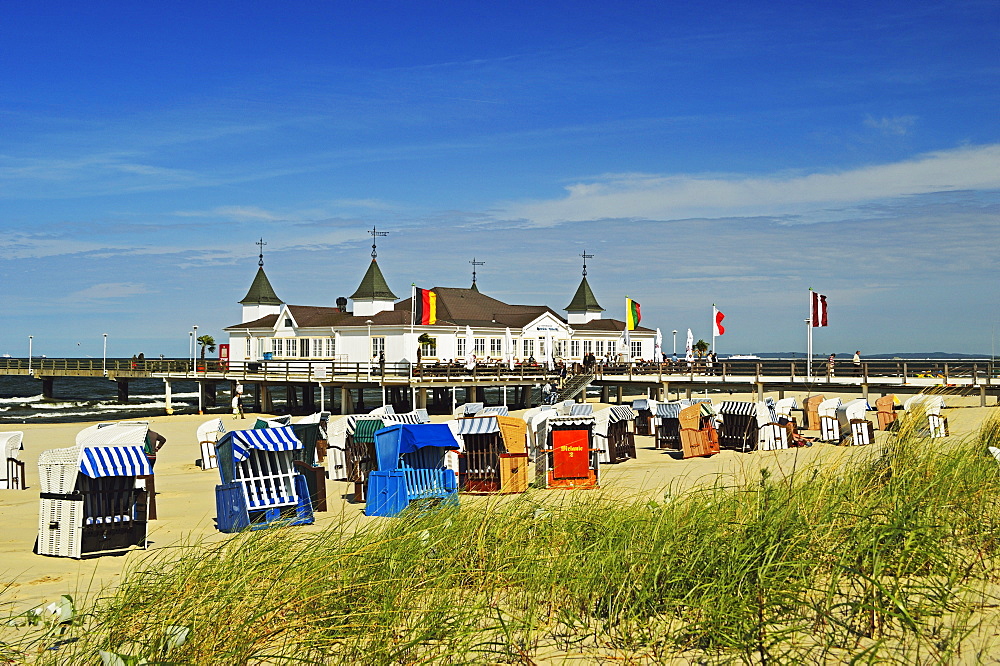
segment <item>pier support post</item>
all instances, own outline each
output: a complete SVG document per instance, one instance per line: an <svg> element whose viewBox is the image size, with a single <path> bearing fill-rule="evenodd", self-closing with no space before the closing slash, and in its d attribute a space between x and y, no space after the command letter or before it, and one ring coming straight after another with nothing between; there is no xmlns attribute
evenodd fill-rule
<svg viewBox="0 0 1000 666"><path fill-rule="evenodd" d="M761 381L756 383L757 395L757 401L764 401L764 385Z"/></svg>
<svg viewBox="0 0 1000 666"><path fill-rule="evenodd" d="M342 415L347 415L353 413L353 408L352 410L353 403L350 389L342 386L340 390L341 412Z"/></svg>
<svg viewBox="0 0 1000 666"><path fill-rule="evenodd" d="M172 388L170 380L164 378L165 392L164 396L165 408L165 413L168 415L172 415L174 411L172 405Z"/></svg>
<svg viewBox="0 0 1000 666"><path fill-rule="evenodd" d="M980 401L980 407L986 407L987 405L986 387L983 385L979 385ZM997 400L1000 402L1000 399Z"/></svg>
<svg viewBox="0 0 1000 666"><path fill-rule="evenodd" d="M778 392L778 399L780 400L785 398L785 390L783 389L779 389Z"/></svg>
<svg viewBox="0 0 1000 666"><path fill-rule="evenodd" d="M617 387L617 404L622 404L624 393L624 389L623 385L618 384Z"/></svg>
<svg viewBox="0 0 1000 666"><path fill-rule="evenodd" d="M692 390L690 387L686 387L688 388L685 388L685 399L686 399L690 400L692 396Z"/></svg>
<svg viewBox="0 0 1000 666"><path fill-rule="evenodd" d="M261 401L260 399L261 407L261 411L264 413L270 414L273 408L270 391L270 386L265 382L260 385Z"/></svg>
<svg viewBox="0 0 1000 666"><path fill-rule="evenodd" d="M670 397L669 382L662 382L661 387L661 396L659 399L666 401L669 401Z"/></svg>
<svg viewBox="0 0 1000 666"><path fill-rule="evenodd" d="M866 382L861 384L863 398L867 401L868 401L869 397L869 386Z"/></svg>
<svg viewBox="0 0 1000 666"><path fill-rule="evenodd" d="M427 409L428 400L427 387L420 387L417 391L416 408L423 409Z"/></svg>
<svg viewBox="0 0 1000 666"><path fill-rule="evenodd" d="M206 382L204 385L204 405L208 407L217 407L217 384L214 382Z"/></svg>
<svg viewBox="0 0 1000 666"><path fill-rule="evenodd" d="M601 402L606 404L609 403L610 397L609 386L605 385L601 387Z"/></svg>
<svg viewBox="0 0 1000 666"><path fill-rule="evenodd" d="M43 398L48 399L52 399L54 396L54 378L42 378L42 392Z"/></svg>
<svg viewBox="0 0 1000 666"><path fill-rule="evenodd" d="M128 382L124 380L117 380L118 404L124 404L128 403Z"/></svg>

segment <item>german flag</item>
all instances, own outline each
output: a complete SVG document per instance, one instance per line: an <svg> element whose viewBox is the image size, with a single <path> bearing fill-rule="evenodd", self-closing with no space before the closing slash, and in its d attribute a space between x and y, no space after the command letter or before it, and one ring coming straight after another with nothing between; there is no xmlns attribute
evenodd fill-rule
<svg viewBox="0 0 1000 666"><path fill-rule="evenodd" d="M414 323L418 325L428 325L435 324L437 320L437 296L434 291L416 288L414 298Z"/></svg>

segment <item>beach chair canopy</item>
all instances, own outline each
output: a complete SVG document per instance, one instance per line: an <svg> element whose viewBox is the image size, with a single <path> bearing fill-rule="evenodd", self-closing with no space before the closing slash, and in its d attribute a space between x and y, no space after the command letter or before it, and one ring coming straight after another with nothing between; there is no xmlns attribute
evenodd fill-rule
<svg viewBox="0 0 1000 666"><path fill-rule="evenodd" d="M790 417L792 410L799 408L795 397L789 397L778 400L775 404L775 412L780 416Z"/></svg>
<svg viewBox="0 0 1000 666"><path fill-rule="evenodd" d="M661 402L656 405L656 409L655 416L662 418L679 418L679 415L682 408L681 404L677 402L663 403Z"/></svg>
<svg viewBox="0 0 1000 666"><path fill-rule="evenodd" d="M487 434L499 432L500 428L496 416L475 416L477 417L456 419L457 429L453 431L459 435L464 435Z"/></svg>
<svg viewBox="0 0 1000 666"><path fill-rule="evenodd" d="M276 451L290 451L304 448L303 444L295 435L292 426L285 426L271 428L234 431L225 434L216 445L221 448L227 443L231 443L233 448L234 460L240 462L248 458L251 450Z"/></svg>
<svg viewBox="0 0 1000 666"><path fill-rule="evenodd" d="M143 446L146 441L146 436L148 429L148 422L142 421L128 421L126 422L113 422L97 424L81 430L76 437L76 444L82 446L107 446L122 445L129 446L134 445Z"/></svg>
<svg viewBox="0 0 1000 666"><path fill-rule="evenodd" d="M198 442L207 442L205 441L215 442L221 434L226 432L223 422L221 418L216 418L205 422L198 426L197 431Z"/></svg>
<svg viewBox="0 0 1000 666"><path fill-rule="evenodd" d="M289 425L291 422L291 417L287 415L267 419L263 419L258 417L253 427L255 429L259 429L283 427Z"/></svg>
<svg viewBox="0 0 1000 666"><path fill-rule="evenodd" d="M634 420L635 414L631 407L624 405L616 405L610 407L609 418L609 423L616 423L625 420Z"/></svg>
<svg viewBox="0 0 1000 666"><path fill-rule="evenodd" d="M838 418L843 424L847 424L850 420L865 419L865 413L872 410L871 406L865 398L859 398L850 401L840 406L837 411Z"/></svg>
<svg viewBox="0 0 1000 666"><path fill-rule="evenodd" d="M482 402L469 402L471 403L466 403L459 407L459 410L462 415L468 416L472 416L476 414L483 409L484 405Z"/></svg>
<svg viewBox="0 0 1000 666"><path fill-rule="evenodd" d="M643 410L651 410L651 400L644 398L640 399L634 399L631 406L634 410L638 411Z"/></svg>
<svg viewBox="0 0 1000 666"><path fill-rule="evenodd" d="M428 447L454 450L459 449L459 445L447 424L424 424L420 425L404 424L394 424L376 431L374 435L379 471L391 471L397 469L400 456Z"/></svg>
<svg viewBox="0 0 1000 666"><path fill-rule="evenodd" d="M297 420L295 423L300 424L306 424L319 423L330 418L331 413L326 411L320 411L303 417Z"/></svg>
<svg viewBox="0 0 1000 666"><path fill-rule="evenodd" d="M770 405L765 399L765 401L756 402L756 414L758 426L762 426L771 423L777 423L777 417L772 400Z"/></svg>
<svg viewBox="0 0 1000 666"><path fill-rule="evenodd" d="M490 406L484 408L475 415L477 416L507 416L509 413L508 407L504 405L500 405L498 406Z"/></svg>
<svg viewBox="0 0 1000 666"><path fill-rule="evenodd" d="M728 415L756 416L758 412L758 405L754 402L730 401L723 401L720 405L718 412L723 416Z"/></svg>
<svg viewBox="0 0 1000 666"><path fill-rule="evenodd" d="M839 397L836 397L825 400L818 404L817 411L820 416L836 417L837 409L841 406L842 402Z"/></svg>
<svg viewBox="0 0 1000 666"><path fill-rule="evenodd" d="M19 451L23 450L23 431L13 431L0 433L0 452L4 453L6 458L18 458Z"/></svg>
<svg viewBox="0 0 1000 666"><path fill-rule="evenodd" d="M944 396L931 394L918 394L907 399L904 403L903 408L908 411L913 409L919 406L923 408L927 414L939 414L941 409L945 407Z"/></svg>
<svg viewBox="0 0 1000 666"><path fill-rule="evenodd" d="M373 409L368 413L371 415L395 415L395 410L392 404L387 404Z"/></svg>
<svg viewBox="0 0 1000 666"><path fill-rule="evenodd" d="M591 415L579 415L573 416L568 415L564 416L553 416L546 421L546 425L550 430L554 427L567 426L581 426L594 425L596 421L595 417Z"/></svg>
<svg viewBox="0 0 1000 666"><path fill-rule="evenodd" d="M383 424L371 430L369 434L384 426L389 417L365 415L350 415L346 417L346 434L350 435L354 435L358 424L366 421L377 422Z"/></svg>
<svg viewBox="0 0 1000 666"><path fill-rule="evenodd" d="M141 445L126 445L122 446L82 446L79 471L89 478L142 476L152 474L152 468Z"/></svg>
<svg viewBox="0 0 1000 666"><path fill-rule="evenodd" d="M572 404L569 414L572 415L593 415L593 405L589 403L581 403L579 404Z"/></svg>

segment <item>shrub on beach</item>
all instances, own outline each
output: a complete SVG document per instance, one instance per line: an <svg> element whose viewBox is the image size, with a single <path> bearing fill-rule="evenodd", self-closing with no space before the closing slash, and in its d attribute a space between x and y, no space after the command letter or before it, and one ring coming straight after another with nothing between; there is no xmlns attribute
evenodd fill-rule
<svg viewBox="0 0 1000 666"><path fill-rule="evenodd" d="M1000 465L984 454L986 445L1000 442L1000 420L987 423L976 438L944 445L926 439L905 419L897 435L848 462L798 470L782 477L767 474L736 487L708 487L656 501L537 491L456 509L412 507L403 517L366 526L339 524L318 534L286 527L242 534L218 544L155 551L107 598L96 603L69 632L79 639L38 657L38 662L87 663L101 650L162 663L532 663L535 659L626 657L664 662L677 655L697 662L842 661L946 664L962 655L973 659L996 600ZM186 643L173 646L164 641L165 627L189 627Z"/></svg>

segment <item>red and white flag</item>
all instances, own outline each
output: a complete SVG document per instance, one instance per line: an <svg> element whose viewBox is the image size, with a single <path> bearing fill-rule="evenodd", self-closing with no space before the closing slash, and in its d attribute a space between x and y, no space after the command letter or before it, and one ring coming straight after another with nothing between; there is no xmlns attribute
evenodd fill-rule
<svg viewBox="0 0 1000 666"><path fill-rule="evenodd" d="M713 317L714 335L719 336L725 334L725 329L722 323L723 318L726 316L713 305Z"/></svg>
<svg viewBox="0 0 1000 666"><path fill-rule="evenodd" d="M811 322L813 327L828 326L828 314L827 297L812 290L811 295Z"/></svg>

